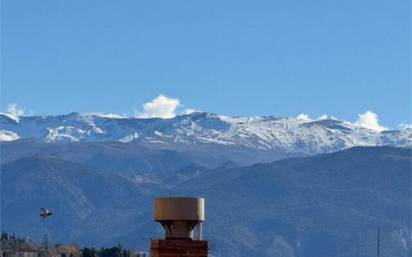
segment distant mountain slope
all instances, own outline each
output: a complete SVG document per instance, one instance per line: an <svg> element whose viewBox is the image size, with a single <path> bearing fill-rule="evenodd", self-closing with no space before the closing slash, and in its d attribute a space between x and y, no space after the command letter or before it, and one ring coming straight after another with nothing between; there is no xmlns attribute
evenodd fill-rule
<svg viewBox="0 0 412 257"><path fill-rule="evenodd" d="M158 149L186 149L207 152L215 149L233 156L237 151L246 156L246 152L268 152L282 154L305 155L336 151L355 146L375 146L386 145L402 147L412 147L412 129L408 129L379 132L362 127L355 124L331 118L316 120L310 120L297 118L261 117L231 117L202 112L198 112L169 119L142 119L110 115L87 113L72 113L67 115L49 116L35 116L14 118L6 114L0 114L1 134L1 141L11 141L19 139L34 139L44 142L99 142L116 141L125 143L132 142L144 146L149 146ZM273 160L273 158L264 157L263 160Z"/></svg>
<svg viewBox="0 0 412 257"><path fill-rule="evenodd" d="M52 156L44 155L36 155L31 157L21 159L1 165L1 195L2 229L15 232L24 235L29 235L38 239L50 229L61 241L70 238L75 239L88 233L84 228L86 223L91 224L102 213L111 213L124 206L125 201L130 201L143 195L147 188L137 187L132 183L121 177L114 175L106 175L93 168L61 160ZM40 207L50 208L54 214L46 221L39 219Z"/></svg>
<svg viewBox="0 0 412 257"><path fill-rule="evenodd" d="M202 196L206 198L206 210L205 237L211 240L212 250L215 256L322 257L367 257L376 255L376 234L378 225L382 228L382 256L405 257L411 255L411 173L412 153L410 149L386 147L360 147L334 153L302 158L295 158L241 168L229 163L215 170L205 170L197 165L187 166L176 171L178 175L162 181L160 185L150 184L137 184L112 174L102 174L97 170L48 156L36 156L7 163L2 165L2 219L3 229L39 239L46 230L52 240L97 245L111 244L120 242L129 246L148 247L148 241L135 239L161 236L161 230L152 220L153 198L160 195ZM46 204L56 211L56 215L44 224L37 216L37 206ZM168 183L173 183L173 187L168 187Z"/></svg>
<svg viewBox="0 0 412 257"><path fill-rule="evenodd" d="M277 256L328 257L332 256L347 257L358 257L376 256L376 239L378 226L382 227L382 256L408 256L412 255L411 232L411 175L412 151L405 149L384 147L376 148L367 148L354 148L344 151L305 158L297 158L280 161L269 164L257 164L250 167L236 169L218 174L206 174L180 186L174 194L181 195L202 195L207 199L208 213L205 231L224 256Z"/></svg>
<svg viewBox="0 0 412 257"><path fill-rule="evenodd" d="M159 149L144 147L138 144L131 143L127 144L116 142L94 142L72 143L47 143L30 140L19 140L11 142L4 142L0 144L1 149L0 153L1 163L5 163L22 158L31 156L37 154L44 154L54 156L67 161L83 164L93 167L102 171L107 171L122 175L134 175L144 173L167 172L167 171L179 169L193 163L208 167L214 167L222 164L228 160L218 153L207 153L169 149Z"/></svg>

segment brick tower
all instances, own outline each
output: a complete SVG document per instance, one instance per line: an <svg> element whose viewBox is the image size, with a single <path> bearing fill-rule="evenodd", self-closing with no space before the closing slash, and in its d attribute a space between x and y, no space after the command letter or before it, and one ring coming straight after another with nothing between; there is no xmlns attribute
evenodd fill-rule
<svg viewBox="0 0 412 257"><path fill-rule="evenodd" d="M173 197L171 198L157 198L155 201L155 206L154 219L161 224L165 231L165 239L157 240L152 240L151 245L151 257L208 257L208 242L202 239L202 225L205 216L204 209L204 198L193 198ZM193 236L193 231L196 227L197 229L196 237Z"/></svg>

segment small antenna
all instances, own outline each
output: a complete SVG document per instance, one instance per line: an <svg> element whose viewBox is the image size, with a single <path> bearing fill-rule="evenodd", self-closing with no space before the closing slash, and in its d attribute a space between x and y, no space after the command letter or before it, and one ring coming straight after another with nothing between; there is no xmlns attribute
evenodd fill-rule
<svg viewBox="0 0 412 257"><path fill-rule="evenodd" d="M381 229L382 228L378 227L378 231L377 246L377 256L380 257L380 233Z"/></svg>

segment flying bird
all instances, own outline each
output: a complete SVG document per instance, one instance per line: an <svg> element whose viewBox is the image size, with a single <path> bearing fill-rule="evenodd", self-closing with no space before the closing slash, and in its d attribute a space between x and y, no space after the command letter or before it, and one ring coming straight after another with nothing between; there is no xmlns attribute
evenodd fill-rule
<svg viewBox="0 0 412 257"><path fill-rule="evenodd" d="M44 219L45 219L49 216L52 215L52 211L51 213L50 210L46 208L41 208L39 209L43 212L39 215Z"/></svg>

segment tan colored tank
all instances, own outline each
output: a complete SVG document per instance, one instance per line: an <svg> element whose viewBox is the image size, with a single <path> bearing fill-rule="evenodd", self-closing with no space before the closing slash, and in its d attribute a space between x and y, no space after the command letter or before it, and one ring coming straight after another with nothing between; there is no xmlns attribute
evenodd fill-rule
<svg viewBox="0 0 412 257"><path fill-rule="evenodd" d="M197 226L198 229L197 234L197 240L202 240L202 223L205 219L204 198L175 197L165 197L163 198L155 198L155 204L154 219L162 225L165 230L165 235L168 240L168 238L193 239L193 229Z"/></svg>
<svg viewBox="0 0 412 257"><path fill-rule="evenodd" d="M156 198L155 203L155 217L154 217L156 221L177 220L204 221L205 217L204 206L204 198L175 197L171 197L169 198Z"/></svg>

